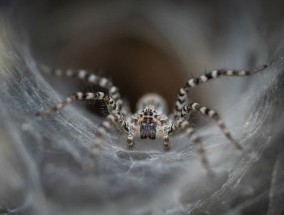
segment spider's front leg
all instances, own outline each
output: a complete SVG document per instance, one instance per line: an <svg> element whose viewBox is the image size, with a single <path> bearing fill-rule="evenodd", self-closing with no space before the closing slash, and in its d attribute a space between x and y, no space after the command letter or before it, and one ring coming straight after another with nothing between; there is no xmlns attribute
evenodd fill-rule
<svg viewBox="0 0 284 215"><path fill-rule="evenodd" d="M169 151L171 147L170 145L170 141L169 136L173 135L176 131L176 126L175 122L174 125L170 120L167 124L166 121L162 124L161 128L162 127L161 131L159 132L163 135L161 135L163 139L164 150L167 151Z"/></svg>
<svg viewBox="0 0 284 215"><path fill-rule="evenodd" d="M131 124L130 126L128 123L128 128L126 132L128 133L127 140L127 148L129 149L133 149L134 143L133 139L134 139L135 130L133 125Z"/></svg>
<svg viewBox="0 0 284 215"><path fill-rule="evenodd" d="M133 139L134 139L135 131L135 126L131 123L126 121L121 113L116 111L112 111L112 113L108 115L106 120L104 121L100 127L97 132L96 139L95 143L93 147L93 153L94 157L98 154L97 149L100 149L100 146L102 142L102 137L110 130L111 126L111 124L114 124L120 131L125 133L128 134L127 141L127 147L128 149L132 149L134 144Z"/></svg>
<svg viewBox="0 0 284 215"><path fill-rule="evenodd" d="M164 149L165 151L169 151L170 149L170 145L169 136L168 132L163 132L163 141Z"/></svg>

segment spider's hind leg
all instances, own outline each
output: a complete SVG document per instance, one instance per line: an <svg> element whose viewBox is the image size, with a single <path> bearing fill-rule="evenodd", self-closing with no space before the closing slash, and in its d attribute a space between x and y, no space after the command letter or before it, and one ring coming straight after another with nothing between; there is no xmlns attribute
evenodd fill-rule
<svg viewBox="0 0 284 215"><path fill-rule="evenodd" d="M262 71L268 67L268 65L263 65L251 70L228 70L220 69L205 73L205 74L200 76L200 77L189 79L186 83L184 87L180 88L177 98L174 111L174 117L177 118L181 115L182 108L186 105L186 101L188 92L190 88L195 87L203 83L205 83L211 80L219 78L223 76L240 76L238 77L245 76L249 76L258 72Z"/></svg>
<svg viewBox="0 0 284 215"><path fill-rule="evenodd" d="M94 142L90 148L90 158L88 166L89 171L91 171L95 169L97 158L101 151L102 143L103 145L103 140L104 138L111 128L111 124L115 124L115 117L113 114L109 114L107 117L98 128L95 135L95 139Z"/></svg>
<svg viewBox="0 0 284 215"><path fill-rule="evenodd" d="M90 92L85 93L81 92L78 92L74 94L73 95L66 98L60 103L56 104L56 105L49 109L43 110L45 111L38 112L37 111L36 116L38 116L42 117L52 113L55 112L60 111L58 110L62 109L68 104L74 101L79 100L90 100L95 99L95 94Z"/></svg>
<svg viewBox="0 0 284 215"><path fill-rule="evenodd" d="M120 93L117 87L113 85L112 81L105 77L99 76L93 73L94 72L87 71L83 69L73 70L75 69L67 69L67 70L56 68L58 69L52 69L45 65L39 65L39 67L44 73L53 75L57 77L61 77L77 79L91 84L96 85L107 90L108 91L108 95L112 97L115 101L117 105L124 109L126 108L122 101Z"/></svg>
<svg viewBox="0 0 284 215"><path fill-rule="evenodd" d="M225 125L223 121L217 112L208 108L197 103L191 103L183 107L182 114L180 115L186 115L189 113L187 112L195 111L199 112L204 115L207 116L208 116L215 121L227 139L229 139L232 144L234 144L240 151L242 148L242 146L234 139L229 131Z"/></svg>
<svg viewBox="0 0 284 215"><path fill-rule="evenodd" d="M104 136L108 133L111 128L111 124L114 124L115 120L115 119L114 115L110 114L109 114L105 120L103 122L98 128L96 133L94 143L91 147L91 153L92 159L95 159L99 153L101 149L101 147L103 140Z"/></svg>
<svg viewBox="0 0 284 215"><path fill-rule="evenodd" d="M84 93L82 92L78 92L73 95L69 97L68 97L60 103L51 108L37 113L36 115L42 117L49 114L57 111L64 108L65 106L73 101L80 100L101 100L105 102L107 106L110 113L107 117L107 118L102 124L100 128L98 129L95 142L91 149L91 154L93 158L99 153L101 144L102 144L102 137L109 131L111 127L111 123L115 124L117 127L126 132L129 130L128 125L124 119L123 115L121 114L120 107L115 101L112 97L109 96L102 92L92 93L93 92L88 92Z"/></svg>
<svg viewBox="0 0 284 215"><path fill-rule="evenodd" d="M199 153L201 157L202 165L204 166L208 173L213 175L213 172L209 165L205 150L203 147L203 145L201 139L197 134L196 136L195 130L190 124L188 121L188 119L186 118L181 117L172 124L170 129L168 133L170 135L172 135L176 133L185 132L185 133L190 139L193 144L197 146L198 153Z"/></svg>

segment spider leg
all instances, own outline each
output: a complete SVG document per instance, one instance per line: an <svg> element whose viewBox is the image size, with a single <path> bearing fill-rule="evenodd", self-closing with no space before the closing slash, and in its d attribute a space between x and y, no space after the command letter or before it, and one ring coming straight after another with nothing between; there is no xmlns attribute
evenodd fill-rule
<svg viewBox="0 0 284 215"><path fill-rule="evenodd" d="M109 96L102 92L93 93L91 92L82 93L84 92L78 92L73 95L67 98L53 107L44 111L40 112L37 113L37 116L44 116L57 111L64 108L65 106L73 101L78 100L103 100L106 104L110 113L100 127L97 132L95 142L91 148L91 152L92 160L93 161L97 154L99 154L102 142L103 137L111 127L111 123L115 124L117 127L126 132L130 131L129 130L129 127L120 111L119 107L113 99ZM92 169L94 166L94 162L90 162L89 168ZM133 146L133 141L132 144Z"/></svg>
<svg viewBox="0 0 284 215"><path fill-rule="evenodd" d="M129 130L128 125L124 119L124 118L120 111L119 107L113 99L113 98L109 96L102 92L92 93L93 92L88 92L84 93L82 92L78 92L73 95L63 100L63 102L59 103L53 107L49 109L39 112L36 115L41 117L57 111L64 108L65 106L73 101L78 100L103 100L106 104L110 113L107 117L107 119L103 122L102 126L98 129L98 133L97 137L99 138L105 134L110 128L110 124L113 123L118 126L117 127L126 132Z"/></svg>
<svg viewBox="0 0 284 215"><path fill-rule="evenodd" d="M169 151L170 149L170 147L169 134L165 132L163 135L163 142L165 151Z"/></svg>
<svg viewBox="0 0 284 215"><path fill-rule="evenodd" d="M134 144L133 139L134 138L132 134L130 133L129 132L127 139L127 147L128 149L132 149Z"/></svg>
<svg viewBox="0 0 284 215"><path fill-rule="evenodd" d="M133 139L134 135L134 131L132 126L124 120L123 116L119 114L114 112L113 114L109 114L106 119L102 124L97 131L96 136L95 143L92 148L92 153L93 157L96 157L97 154L99 154L103 138L108 132L110 129L112 124L116 125L116 126L119 130L128 134L127 143L127 147L130 149L132 149L134 144Z"/></svg>
<svg viewBox="0 0 284 215"><path fill-rule="evenodd" d="M125 132L128 132L129 130L128 124L127 124L122 116L122 115L119 114L114 112L114 113L108 115L96 132L94 144L91 147L91 159L89 169L94 169L95 162L94 164L94 162L97 156L100 152L102 143L103 143L103 138L108 132L111 128L111 124L112 124L116 125L119 129ZM133 146L133 141L132 144Z"/></svg>
<svg viewBox="0 0 284 215"><path fill-rule="evenodd" d="M217 112L208 108L197 103L189 103L183 107L181 114L181 118L186 117L193 111L195 111L199 112L204 115L208 116L215 121L227 139L229 139L231 143L233 143L240 151L242 148L242 147L238 142L234 140L231 134L227 128Z"/></svg>
<svg viewBox="0 0 284 215"><path fill-rule="evenodd" d="M53 107L49 109L39 112L35 115L40 116L44 116L57 111L64 108L65 106L73 101L78 100L101 100L105 101L108 108L109 112L113 112L121 114L120 113L120 109L118 105L116 103L113 98L109 96L102 92L93 93L91 92L82 93L84 92L78 92L73 95L63 100L63 102L59 103Z"/></svg>
<svg viewBox="0 0 284 215"><path fill-rule="evenodd" d="M201 156L202 165L206 168L208 172L213 173L209 165L203 145L201 139L198 135L195 134L195 129L191 126L186 117L181 117L173 123L170 127L169 132L168 130L168 135L173 135L184 131L186 134L190 139L197 147L198 152ZM164 138L164 144L165 146L165 141L168 141L168 136Z"/></svg>
<svg viewBox="0 0 284 215"><path fill-rule="evenodd" d="M95 169L96 161L96 159L101 150L101 146L103 142L103 138L111 128L111 123L114 123L114 115L110 114L109 114L98 129L96 133L94 142L92 146L91 147L90 157L88 169L91 171Z"/></svg>
<svg viewBox="0 0 284 215"><path fill-rule="evenodd" d="M108 132L111 128L111 124L115 124L116 118L114 114L109 114L98 129L95 136L95 140L94 143L91 148L91 154L94 159L99 153L101 148L103 138Z"/></svg>
<svg viewBox="0 0 284 215"><path fill-rule="evenodd" d="M268 65L264 65L259 67L258 67L250 71L248 70L226 70L222 69L218 70L214 70L199 77L195 78L193 78L187 81L185 86L181 88L180 89L177 98L174 111L174 117L177 118L180 116L183 107L185 106L188 92L190 88L198 86L199 84L208 82L210 80L218 78L222 76L248 76L254 74L263 70L268 67Z"/></svg>
<svg viewBox="0 0 284 215"><path fill-rule="evenodd" d="M103 100L106 104L110 113L107 118L103 123L101 127L98 130L98 135L97 133L98 141L95 142L99 142L100 138L110 129L110 123L114 123L119 128L126 132L130 131L129 130L129 127L120 111L119 107L113 99L109 96L102 92L92 93L93 92L88 92L84 93L82 92L78 92L73 95L69 97L68 97L60 103L49 109L43 111L36 114L38 116L44 116L57 111L64 108L65 106L73 101L78 100Z"/></svg>
<svg viewBox="0 0 284 215"><path fill-rule="evenodd" d="M56 69L52 69L45 65L39 65L40 69L44 72L48 74L51 74L58 77L63 77L74 78L93 84L106 89L108 91L108 95L110 95L115 101L117 105L122 106L123 106L123 102L122 102L120 93L119 92L117 87L113 85L113 83L108 79L107 78L98 76L95 74L82 69L78 70L66 69L68 70Z"/></svg>

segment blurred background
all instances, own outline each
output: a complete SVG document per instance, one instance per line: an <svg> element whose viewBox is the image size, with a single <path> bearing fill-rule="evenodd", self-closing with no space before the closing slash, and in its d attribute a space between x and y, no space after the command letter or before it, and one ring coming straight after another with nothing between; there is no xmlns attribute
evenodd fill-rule
<svg viewBox="0 0 284 215"><path fill-rule="evenodd" d="M284 2L275 0L245 1L222 0L210 1L118 1L30 0L1 0L0 5L0 157L0 214L26 214L30 215L53 214L128 214L132 215L187 214L284 214L283 129L283 57L284 51L283 40ZM52 114L42 119L35 117L35 113L57 103L74 92L87 89L95 91L99 89L79 81L49 76L43 73L37 65L44 64L52 68L71 69L85 69L109 78L120 90L123 97L134 112L137 100L144 94L149 92L160 93L166 100L171 114L178 91L190 78L215 69L250 69L269 63L269 69L250 77L228 77L215 80L190 91L188 100L199 102L217 111L221 115L232 134L244 148L240 153L226 139L213 122L197 114L192 116L192 121L203 141L211 167L216 174L214 178L208 176L200 161L200 157L188 137L182 134L171 139L172 147L171 152L164 152L162 140L150 141L137 140L134 151L126 150L126 136L113 128L106 136L96 169L92 171L87 169L90 149L95 138L96 131L103 119L96 104L78 102L67 107L58 113Z"/></svg>

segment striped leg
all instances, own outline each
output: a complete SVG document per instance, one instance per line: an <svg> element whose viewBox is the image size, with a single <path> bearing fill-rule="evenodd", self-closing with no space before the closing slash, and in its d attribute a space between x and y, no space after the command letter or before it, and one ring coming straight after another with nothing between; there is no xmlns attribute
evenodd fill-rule
<svg viewBox="0 0 284 215"><path fill-rule="evenodd" d="M64 102L59 103L55 106L49 109L43 111L36 114L38 116L44 116L57 111L64 108L65 106L73 101L78 100L103 100L106 104L110 113L115 113L120 114L120 109L119 107L113 99L109 96L102 92L93 93L91 92L82 93L84 92L78 92L73 95L69 97L62 101Z"/></svg>
<svg viewBox="0 0 284 215"><path fill-rule="evenodd" d="M129 133L127 139L127 148L129 149L133 149L134 143L133 141L134 137L131 133Z"/></svg>
<svg viewBox="0 0 284 215"><path fill-rule="evenodd" d="M111 124L113 124L115 125L116 120L114 115L113 114L109 114L98 129L96 133L95 144L93 148L95 149L97 146L99 149L102 142L103 137L106 135L111 128ZM98 154L94 152L96 151L95 150L93 151L92 149L94 155L95 154Z"/></svg>
<svg viewBox="0 0 284 215"><path fill-rule="evenodd" d="M69 97L68 97L60 103L49 109L37 113L36 115L41 117L57 111L64 108L65 106L73 101L78 100L103 100L106 104L110 113L107 118L102 125L102 126L98 131L98 138L100 138L110 127L110 123L114 123L118 128L126 132L130 131L129 130L128 125L124 119L124 118L120 111L119 107L113 99L109 96L102 92L93 93L91 92L84 93L80 92L78 92L73 95Z"/></svg>
<svg viewBox="0 0 284 215"><path fill-rule="evenodd" d="M92 170L94 169L95 165L95 161L97 157L101 150L101 144L102 146L104 136L106 135L111 128L111 124L116 124L116 120L117 122L115 115L111 114L109 114L98 129L95 136L95 140L93 145L91 147L91 159L89 163L89 169Z"/></svg>
<svg viewBox="0 0 284 215"><path fill-rule="evenodd" d="M268 67L268 65L265 65L258 67L253 70L249 71L250 70L222 70L224 69L219 70L215 70L205 74L197 78L193 78L187 81L185 86L179 90L179 94L178 94L175 106L174 113L174 117L177 118L180 116L182 108L184 107L186 102L187 94L190 88L195 87L202 83L208 82L210 80L215 79L222 76L248 76L254 74L263 70Z"/></svg>
<svg viewBox="0 0 284 215"><path fill-rule="evenodd" d="M183 110L182 108L181 118L185 117L193 111L196 111L201 113L204 115L208 116L216 122L219 127L226 137L226 138L230 140L230 142L234 144L237 148L241 150L242 148L240 144L234 140L231 134L226 127L224 123L218 114L218 113L213 110L212 110L197 103L191 103L189 104L184 106Z"/></svg>
<svg viewBox="0 0 284 215"><path fill-rule="evenodd" d="M169 123L163 122L162 128L163 138L164 149L165 151L169 151L170 149L170 145L169 136L171 136L182 131L181 129L181 125L185 118L179 118L179 119L173 122L172 124L171 120Z"/></svg>
<svg viewBox="0 0 284 215"><path fill-rule="evenodd" d="M109 114L102 124L98 129L95 136L95 140L93 146L91 148L91 155L94 160L99 153L101 148L103 137L107 134L111 127L111 123L114 123L114 116L111 114Z"/></svg>
<svg viewBox="0 0 284 215"><path fill-rule="evenodd" d="M170 150L170 146L169 135L168 133L164 133L163 135L163 139L164 149L165 151L169 151Z"/></svg>
<svg viewBox="0 0 284 215"><path fill-rule="evenodd" d="M179 120L175 121L171 126L168 134L171 135L176 134L174 133L185 131L186 135L188 135L190 139L198 148L198 152L201 156L201 160L203 165L207 170L209 173L213 173L209 165L203 145L201 139L195 133L195 129L191 126L187 119L183 118L179 118Z"/></svg>
<svg viewBox="0 0 284 215"><path fill-rule="evenodd" d="M51 74L58 77L62 77L75 78L98 86L104 88L108 90L108 95L109 95L114 99L117 104L117 105L122 106L123 104L120 94L117 87L113 85L113 83L108 79L104 77L100 77L92 73L85 70L79 69L81 70L74 70L70 69L66 70L58 69L52 69L48 67L45 65L40 65L40 69L44 72L48 74Z"/></svg>
<svg viewBox="0 0 284 215"><path fill-rule="evenodd" d="M94 165L94 159L99 152L101 147L102 142L102 138L108 131L111 127L111 123L113 123L118 127L127 132L129 131L128 126L120 112L119 106L116 103L111 97L102 92L93 93L89 92L86 93L78 92L73 95L69 97L68 97L62 102L51 108L41 112L39 112L35 115L40 116L44 116L57 111L64 108L65 106L73 101L78 100L101 100L105 101L110 113L112 113L107 116L107 119L103 122L101 127L98 130L96 136L95 142L91 149L91 154L93 159L91 161L89 165L89 169L93 169Z"/></svg>
<svg viewBox="0 0 284 215"><path fill-rule="evenodd" d="M91 147L91 158L89 162L89 167L87 168L91 171L94 170L96 159L101 150L101 148L103 141L104 136L108 133L111 128L112 123L114 125L115 125L122 130L126 132L130 131L129 130L127 123L124 120L121 115L114 112L113 114L109 114L107 117L98 129L96 133L96 135L94 143Z"/></svg>

